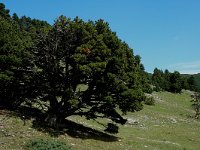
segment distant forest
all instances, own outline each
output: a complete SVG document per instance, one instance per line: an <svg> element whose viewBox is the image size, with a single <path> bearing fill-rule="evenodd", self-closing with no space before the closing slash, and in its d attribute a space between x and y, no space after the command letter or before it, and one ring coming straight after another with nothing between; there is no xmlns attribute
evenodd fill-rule
<svg viewBox="0 0 200 150"><path fill-rule="evenodd" d="M192 75L187 74L183 74L181 75L187 78L194 77L194 83L197 91L200 91L200 73Z"/></svg>
<svg viewBox="0 0 200 150"><path fill-rule="evenodd" d="M160 69L156 68L155 67L153 74L149 73L149 78L152 85L154 85L154 90L157 91L167 91L175 93L177 93L181 92L182 89L194 91L200 91L200 73L198 74L191 75L187 74L181 74L177 71L172 72L174 73L169 72L167 69L164 71Z"/></svg>

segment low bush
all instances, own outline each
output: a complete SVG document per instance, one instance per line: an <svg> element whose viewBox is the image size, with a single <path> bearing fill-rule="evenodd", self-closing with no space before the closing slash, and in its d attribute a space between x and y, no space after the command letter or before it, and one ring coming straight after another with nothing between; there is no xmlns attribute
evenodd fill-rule
<svg viewBox="0 0 200 150"><path fill-rule="evenodd" d="M26 144L25 149L28 150L69 150L71 149L70 146L69 146L62 142L56 140L48 139L34 139L30 141Z"/></svg>
<svg viewBox="0 0 200 150"><path fill-rule="evenodd" d="M152 97L146 97L145 101L143 102L147 105L155 105L155 99Z"/></svg>

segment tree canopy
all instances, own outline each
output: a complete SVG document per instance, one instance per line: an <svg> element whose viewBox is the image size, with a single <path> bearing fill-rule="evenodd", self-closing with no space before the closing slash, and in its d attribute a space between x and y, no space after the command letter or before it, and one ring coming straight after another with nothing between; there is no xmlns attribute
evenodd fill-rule
<svg viewBox="0 0 200 150"><path fill-rule="evenodd" d="M31 38L24 33L19 31L19 29L18 25L14 23L10 20L8 20L0 16L0 69L0 94L2 99L6 99L7 102L12 99L13 101L17 102L21 101L22 96L25 89L25 83L29 77L27 76L30 69L30 65L31 55L29 51L28 50L31 46L32 45ZM13 104L16 105L16 103Z"/></svg>

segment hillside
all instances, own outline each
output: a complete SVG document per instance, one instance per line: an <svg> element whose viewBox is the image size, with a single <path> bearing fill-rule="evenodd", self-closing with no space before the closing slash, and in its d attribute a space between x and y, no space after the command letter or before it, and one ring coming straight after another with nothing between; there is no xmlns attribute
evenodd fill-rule
<svg viewBox="0 0 200 150"><path fill-rule="evenodd" d="M166 92L152 93L156 100L155 106L145 106L143 110L135 113L130 113L126 115L128 122L125 126L121 126L118 134L114 136L110 136L102 132L103 127L99 123L92 121L87 121L86 119L79 117L72 117L68 119L75 121L70 125L74 127L70 127L67 128L61 132L40 128L36 126L32 126L32 120L28 120L24 123L17 115L9 111L4 110L0 110L0 150L23 150L24 145L31 139L42 138L53 138L65 142L71 146L72 150L109 150L120 150L124 149L131 150L180 150L197 150L200 146L200 141L199 132L200 122L190 117L195 113L191 110L190 93L185 91L181 94L173 94ZM75 122L84 124L84 126L75 123ZM99 120L99 122L104 122L104 120Z"/></svg>

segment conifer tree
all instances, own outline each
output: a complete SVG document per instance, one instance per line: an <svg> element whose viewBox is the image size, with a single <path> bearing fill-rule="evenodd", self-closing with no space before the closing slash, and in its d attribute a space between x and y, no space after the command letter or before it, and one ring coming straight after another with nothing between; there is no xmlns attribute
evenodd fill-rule
<svg viewBox="0 0 200 150"><path fill-rule="evenodd" d="M60 16L53 26L46 37L42 38L36 47L35 52L35 64L37 67L35 84L37 91L35 94L45 101L49 101L50 105L47 114L46 121L53 125L58 122L61 122L64 118L75 114L80 115L84 115L88 119L95 119L98 117L109 118L116 123L124 124L126 121L117 110L118 107L124 114L128 111L137 111L142 109L142 102L145 97L143 91L144 88L138 78L142 78L146 81L146 76L141 76L141 65L134 56L132 51L126 43L122 42L110 28L108 24L102 20L85 22L77 17L73 20ZM88 87L83 90L79 90L80 84Z"/></svg>

